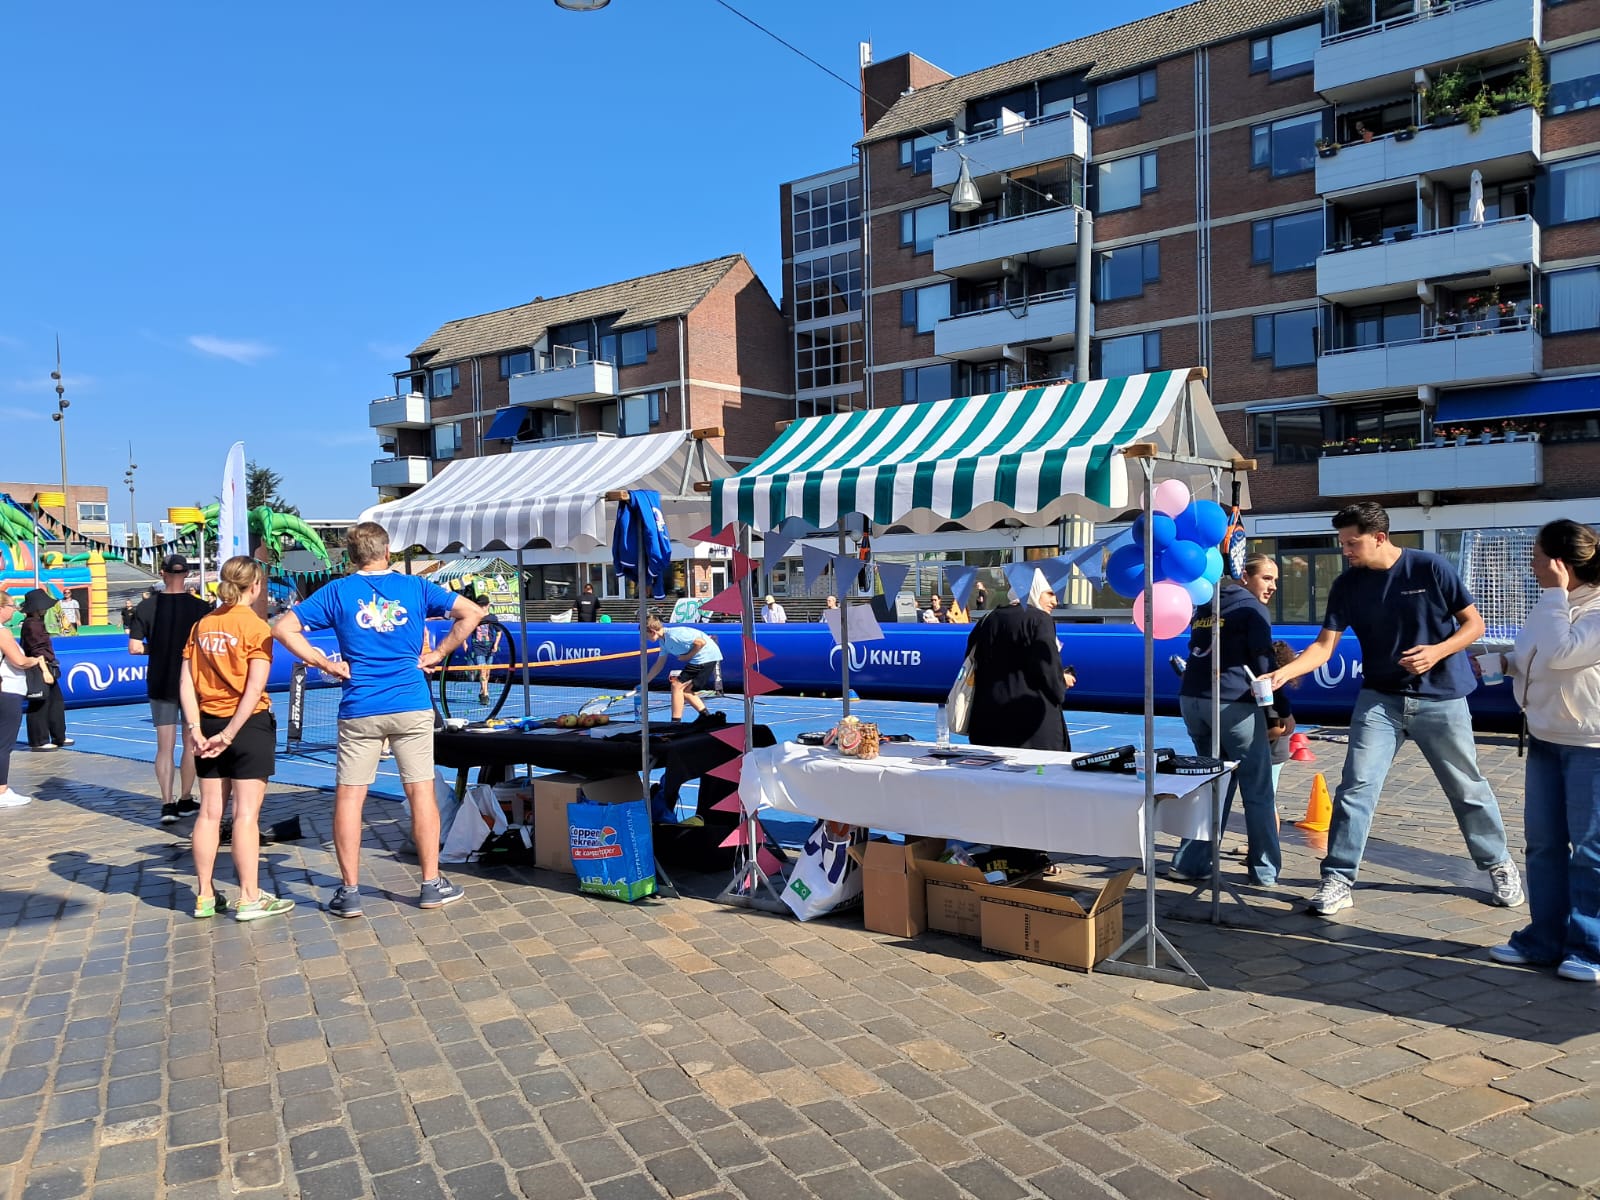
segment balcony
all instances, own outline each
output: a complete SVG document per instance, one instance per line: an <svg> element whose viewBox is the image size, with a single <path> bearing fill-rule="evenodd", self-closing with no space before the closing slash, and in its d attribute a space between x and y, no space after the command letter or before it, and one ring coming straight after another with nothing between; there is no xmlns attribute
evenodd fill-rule
<svg viewBox="0 0 1600 1200"><path fill-rule="evenodd" d="M371 469L371 486L383 490L417 487L427 483L432 476L432 464L430 458L417 456L406 456L373 461Z"/></svg>
<svg viewBox="0 0 1600 1200"><path fill-rule="evenodd" d="M568 405L579 401L615 398L618 394L617 369L612 363L583 359L585 360L511 376L508 382L510 404L528 407L563 407L570 411Z"/></svg>
<svg viewBox="0 0 1600 1200"><path fill-rule="evenodd" d="M414 393L380 398L369 403L369 427L373 429L424 429L430 425L430 406L427 397L420 393Z"/></svg>
<svg viewBox="0 0 1600 1200"><path fill-rule="evenodd" d="M1358 299L1374 301L1414 294L1417 281L1471 276L1486 280L1491 285L1527 278L1527 268L1540 266L1540 236L1538 224L1528 215L1428 231L1405 240L1389 240L1380 245L1325 252L1317 259L1317 293L1339 303Z"/></svg>
<svg viewBox="0 0 1600 1200"><path fill-rule="evenodd" d="M1075 258L1078 233L1078 210L1072 207L1061 207L1012 217L940 235L934 240L933 261L935 271L956 277L994 275L994 265L1004 259L1026 256L1030 265L1045 267L1061 265Z"/></svg>
<svg viewBox="0 0 1600 1200"><path fill-rule="evenodd" d="M1445 181L1464 183L1474 167L1482 170L1486 178L1510 177L1539 165L1541 154L1541 120L1531 107L1485 118L1475 135L1466 123L1420 128L1413 137L1404 137L1404 131L1343 146L1332 157L1319 157L1316 164L1316 185L1318 193L1336 193L1420 175L1442 176Z"/></svg>
<svg viewBox="0 0 1600 1200"><path fill-rule="evenodd" d="M1319 461L1319 492L1324 496L1372 496L1428 490L1443 491L1539 486L1543 480L1541 443L1521 439L1515 442L1468 443L1463 445L1432 446L1413 450L1337 456L1324 455Z"/></svg>
<svg viewBox="0 0 1600 1200"><path fill-rule="evenodd" d="M1086 161L1090 158L1090 132L1088 123L1082 114L1072 111L1025 121L1018 119L993 130L970 135L935 152L932 161L932 187L948 190L954 186L959 175L963 156L967 159L969 170L975 182L1029 166L1071 157Z"/></svg>
<svg viewBox="0 0 1600 1200"><path fill-rule="evenodd" d="M1543 0L1418 0L1413 12L1390 20L1326 36L1315 58L1315 89L1331 101L1342 102L1388 90L1409 90L1416 69L1515 52L1540 39Z"/></svg>
<svg viewBox="0 0 1600 1200"><path fill-rule="evenodd" d="M935 328L935 352L940 356L980 361L994 358L1001 347L1027 342L1029 348L1047 352L1069 348L1075 343L1077 295L1072 289L1013 301L1008 305L943 318Z"/></svg>
<svg viewBox="0 0 1600 1200"><path fill-rule="evenodd" d="M1531 318L1508 318L1491 330L1487 321L1477 322L1467 332L1445 332L1439 327L1423 338L1325 352L1317 358L1318 391L1329 397L1352 397L1410 390L1417 387L1513 381L1536 377L1542 370L1542 340Z"/></svg>

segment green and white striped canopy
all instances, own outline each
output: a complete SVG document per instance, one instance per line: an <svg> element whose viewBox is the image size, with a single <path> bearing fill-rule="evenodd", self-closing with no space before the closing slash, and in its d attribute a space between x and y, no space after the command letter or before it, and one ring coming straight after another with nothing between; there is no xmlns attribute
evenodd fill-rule
<svg viewBox="0 0 1600 1200"><path fill-rule="evenodd" d="M761 532L797 516L816 528L828 528L843 515L862 512L876 525L899 525L924 533L954 522L970 528L988 528L1008 517L1032 526L1073 514L1103 521L1130 507L1129 467L1118 448L1140 442L1204 458L1230 460L1238 456L1221 431L1199 372L1185 369L810 418L790 425L758 460L734 477L712 481L712 528L737 520ZM1162 475L1195 478L1191 472L1165 470Z"/></svg>

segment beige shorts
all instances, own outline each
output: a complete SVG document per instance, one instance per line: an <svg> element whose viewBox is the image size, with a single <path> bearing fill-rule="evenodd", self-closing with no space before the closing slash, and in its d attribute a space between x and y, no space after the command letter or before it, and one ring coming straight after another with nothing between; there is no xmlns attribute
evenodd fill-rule
<svg viewBox="0 0 1600 1200"><path fill-rule="evenodd" d="M434 713L429 709L338 720L336 783L341 786L368 786L375 781L383 745L387 740L403 783L430 781L434 775Z"/></svg>

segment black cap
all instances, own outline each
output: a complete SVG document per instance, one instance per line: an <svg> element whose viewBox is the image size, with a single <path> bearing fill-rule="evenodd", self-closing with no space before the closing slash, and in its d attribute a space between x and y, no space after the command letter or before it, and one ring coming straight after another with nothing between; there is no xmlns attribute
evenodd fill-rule
<svg viewBox="0 0 1600 1200"><path fill-rule="evenodd" d="M187 574L189 570L188 560L182 555L176 553L168 556L163 560L161 569L164 574Z"/></svg>

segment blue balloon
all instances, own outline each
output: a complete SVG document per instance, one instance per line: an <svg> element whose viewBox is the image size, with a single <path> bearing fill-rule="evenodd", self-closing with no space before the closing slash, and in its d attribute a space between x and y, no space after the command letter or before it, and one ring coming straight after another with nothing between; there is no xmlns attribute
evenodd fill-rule
<svg viewBox="0 0 1600 1200"><path fill-rule="evenodd" d="M1212 600L1215 589L1214 584L1203 576L1202 576L1184 585L1189 594L1192 601L1197 608L1209 604Z"/></svg>
<svg viewBox="0 0 1600 1200"><path fill-rule="evenodd" d="M1120 596L1131 600L1143 592L1144 585L1144 552L1142 546L1128 545L1119 548L1110 555L1105 570L1105 582Z"/></svg>
<svg viewBox="0 0 1600 1200"><path fill-rule="evenodd" d="M1179 538L1205 546L1217 545L1226 534L1228 526L1228 513L1216 502L1202 499L1193 501L1176 519L1177 534Z"/></svg>
<svg viewBox="0 0 1600 1200"><path fill-rule="evenodd" d="M1150 526L1153 544L1158 550L1171 544L1177 537L1177 527L1174 518L1162 513L1154 513ZM1143 513L1132 522L1131 533L1136 543L1142 546L1145 538L1145 518Z"/></svg>
<svg viewBox="0 0 1600 1200"><path fill-rule="evenodd" d="M1160 555L1158 577L1179 584L1186 585L1194 580L1202 577L1206 566L1206 549L1190 541L1178 540L1165 548Z"/></svg>
<svg viewBox="0 0 1600 1200"><path fill-rule="evenodd" d="M1218 547L1212 546L1205 550L1205 563L1203 577L1212 584L1216 585L1223 575L1224 569L1223 555Z"/></svg>

